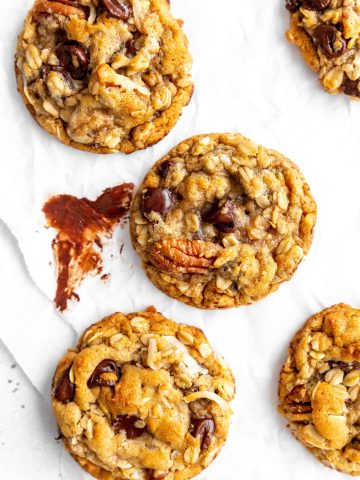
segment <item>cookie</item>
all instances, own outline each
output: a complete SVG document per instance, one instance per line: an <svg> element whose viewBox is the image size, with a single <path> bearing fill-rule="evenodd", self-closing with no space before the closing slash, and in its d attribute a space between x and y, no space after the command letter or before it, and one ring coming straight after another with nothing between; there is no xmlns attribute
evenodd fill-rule
<svg viewBox="0 0 360 480"><path fill-rule="evenodd" d="M354 99L360 99L360 13L357 0L285 0L287 9L291 12L291 25L287 35L288 40L299 47L302 54L308 65L319 74L319 78L325 90L332 94L343 93Z"/></svg>
<svg viewBox="0 0 360 480"><path fill-rule="evenodd" d="M360 426L358 421L360 416L359 390L360 386L360 310L339 303L311 317L296 334L291 342L288 353L288 357L281 371L279 389L279 411L290 423L290 428L297 439L324 464L345 473L353 475L360 475Z"/></svg>
<svg viewBox="0 0 360 480"><path fill-rule="evenodd" d="M317 208L304 177L296 166L281 154L258 145L239 134L210 134L196 136L181 143L154 165L143 182L134 200L131 216L131 231L134 248L141 257L145 271L153 283L169 296L196 307L207 309L224 308L250 304L277 290L281 283L291 278L312 243Z"/></svg>
<svg viewBox="0 0 360 480"><path fill-rule="evenodd" d="M123 152L128 153L153 145L169 133L181 115L182 109L190 100L193 89L191 74L192 59L189 53L187 39L181 28L181 22L172 17L169 0L37 0L27 17L24 28L19 37L16 56L16 74L19 90L28 109L40 126L56 137L63 143L79 149L97 153Z"/></svg>
<svg viewBox="0 0 360 480"><path fill-rule="evenodd" d="M150 307L144 312L129 314L116 313L92 326L82 335L77 348L69 350L59 363L54 377L52 393L52 406L66 447L83 468L97 478L103 480L187 480L198 474L216 457L226 440L230 424L231 411L229 403L233 398L235 388L233 375L222 358L215 356L213 351L202 331L194 327L176 324Z"/></svg>

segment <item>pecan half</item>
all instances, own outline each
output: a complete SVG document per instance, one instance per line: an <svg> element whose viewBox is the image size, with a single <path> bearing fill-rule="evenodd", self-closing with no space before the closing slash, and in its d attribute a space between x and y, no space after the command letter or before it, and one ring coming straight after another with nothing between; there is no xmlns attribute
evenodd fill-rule
<svg viewBox="0 0 360 480"><path fill-rule="evenodd" d="M155 243L150 252L150 260L153 264L165 272L180 273L194 273L205 274L209 269L214 268L214 262L221 247L211 242L207 242L199 240L175 239L170 239Z"/></svg>
<svg viewBox="0 0 360 480"><path fill-rule="evenodd" d="M34 10L39 13L57 14L62 15L67 17L74 16L84 19L86 18L85 12L80 8L78 8L69 3L65 3L61 1L42 0L38 0L35 5Z"/></svg>

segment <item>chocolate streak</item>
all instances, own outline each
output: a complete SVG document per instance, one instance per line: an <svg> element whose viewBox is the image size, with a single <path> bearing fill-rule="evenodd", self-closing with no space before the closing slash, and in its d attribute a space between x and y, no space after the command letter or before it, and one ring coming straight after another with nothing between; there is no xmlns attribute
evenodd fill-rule
<svg viewBox="0 0 360 480"><path fill-rule="evenodd" d="M106 189L95 201L84 198L79 198L69 195L58 195L50 198L44 205L42 209L46 217L48 226L54 228L58 233L52 245L57 265L57 288L54 301L58 309L62 312L67 308L67 302L73 298L80 300L75 290L86 276L90 274L99 274L102 270L102 260L100 253L103 245L101 240L105 237L110 238L114 228L124 216L128 213L132 200L134 185L129 183Z"/></svg>

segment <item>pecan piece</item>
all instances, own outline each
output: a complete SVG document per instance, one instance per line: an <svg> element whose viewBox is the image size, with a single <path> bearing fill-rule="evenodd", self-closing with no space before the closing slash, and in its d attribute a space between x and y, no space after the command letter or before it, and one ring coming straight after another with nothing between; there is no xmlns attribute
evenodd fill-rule
<svg viewBox="0 0 360 480"><path fill-rule="evenodd" d="M170 239L155 243L150 252L150 260L153 264L165 272L180 273L196 273L203 274L207 273L209 269L214 268L214 262L221 247L211 242L206 242L199 240L175 239Z"/></svg>
<svg viewBox="0 0 360 480"><path fill-rule="evenodd" d="M287 397L287 401L293 403L304 403L310 402L310 396L305 385L296 385L291 391Z"/></svg>
<svg viewBox="0 0 360 480"><path fill-rule="evenodd" d="M65 3L61 1L42 0L38 0L34 8L35 12L42 13L53 14L57 14L62 15L68 17L72 16L76 16L84 20L86 17L85 11L69 3Z"/></svg>

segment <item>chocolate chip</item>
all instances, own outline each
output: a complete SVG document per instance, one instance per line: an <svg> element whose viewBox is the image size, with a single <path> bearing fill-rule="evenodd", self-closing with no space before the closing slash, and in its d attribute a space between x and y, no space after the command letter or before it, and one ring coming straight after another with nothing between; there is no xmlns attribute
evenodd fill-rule
<svg viewBox="0 0 360 480"><path fill-rule="evenodd" d="M89 65L89 55L85 46L81 43L74 40L70 40L65 42L56 49L56 54L59 60L60 64L64 70L70 73L71 77L77 80L81 80L85 78L87 74Z"/></svg>
<svg viewBox="0 0 360 480"><path fill-rule="evenodd" d="M169 160L163 162L158 166L157 171L158 175L163 179L165 179L168 173L170 168L174 163L173 161Z"/></svg>
<svg viewBox="0 0 360 480"><path fill-rule="evenodd" d="M205 418L199 419L191 418L191 424L192 426L191 435L195 437L201 436L201 450L207 449L210 445L211 441L211 437L212 437L215 431L215 424L213 419Z"/></svg>
<svg viewBox="0 0 360 480"><path fill-rule="evenodd" d="M230 200L226 200L224 204L220 208L219 206L215 206L206 211L202 215L202 221L213 224L223 233L230 233L235 231L236 227L236 223L234 213L235 204Z"/></svg>
<svg viewBox="0 0 360 480"><path fill-rule="evenodd" d="M113 360L107 359L99 363L92 374L88 381L89 388L97 387L102 386L114 387L121 376L120 371L116 364ZM109 374L112 374L111 377ZM103 378L104 374L106 374ZM116 378L113 377L116 376Z"/></svg>
<svg viewBox="0 0 360 480"><path fill-rule="evenodd" d="M141 199L141 207L140 207L142 215L145 216L151 212L155 212L160 214L163 217L173 208L175 200L175 196L173 192L169 189L157 188L151 188L144 192Z"/></svg>
<svg viewBox="0 0 360 480"><path fill-rule="evenodd" d="M285 0L285 5L288 10L292 13L294 13L300 8L301 4L300 0Z"/></svg>
<svg viewBox="0 0 360 480"><path fill-rule="evenodd" d="M359 81L357 80L354 81L349 79L346 79L343 83L342 85L343 91L346 95L357 97L359 97L360 99L360 92L358 88L359 84Z"/></svg>
<svg viewBox="0 0 360 480"><path fill-rule="evenodd" d="M114 421L112 425L114 429L115 433L119 433L121 430L125 430L128 439L134 439L138 438L142 435L146 428L140 428L135 425L140 420L137 416L119 415Z"/></svg>
<svg viewBox="0 0 360 480"><path fill-rule="evenodd" d="M346 48L346 44L345 39L341 38L337 40L337 35L338 31L336 27L331 25L320 25L314 29L314 35L325 54L329 58L335 58L341 56L345 52ZM339 41L341 45L340 48L335 48L335 42Z"/></svg>
<svg viewBox="0 0 360 480"><path fill-rule="evenodd" d="M129 19L131 10L129 5L126 1L122 0L101 0L101 3L110 16L119 19L123 21L127 21Z"/></svg>
<svg viewBox="0 0 360 480"><path fill-rule="evenodd" d="M329 6L331 0L301 0L302 6L307 9L317 11L321 11L325 9Z"/></svg>
<svg viewBox="0 0 360 480"><path fill-rule="evenodd" d="M75 385L70 381L69 374L71 367L63 373L56 387L54 396L56 400L65 404L70 402L74 400L75 394Z"/></svg>

